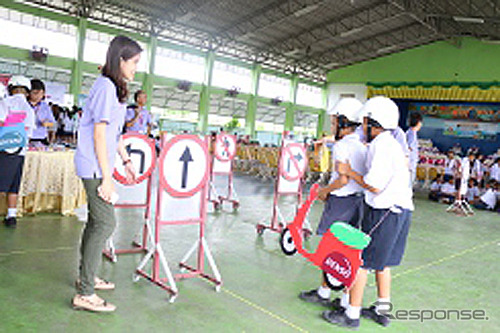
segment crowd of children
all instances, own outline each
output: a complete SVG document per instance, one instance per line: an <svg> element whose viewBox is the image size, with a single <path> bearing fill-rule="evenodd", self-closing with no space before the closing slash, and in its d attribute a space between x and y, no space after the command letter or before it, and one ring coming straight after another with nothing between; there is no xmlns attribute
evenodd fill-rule
<svg viewBox="0 0 500 333"><path fill-rule="evenodd" d="M466 157L461 159L456 157L454 150L450 150L446 160L444 173L437 176L430 185L430 192L428 196L429 200L450 204L460 196L463 196L466 201L478 209L496 211L500 212L500 157L497 157L492 165L485 164L485 157L479 153L476 149L469 149Z"/></svg>

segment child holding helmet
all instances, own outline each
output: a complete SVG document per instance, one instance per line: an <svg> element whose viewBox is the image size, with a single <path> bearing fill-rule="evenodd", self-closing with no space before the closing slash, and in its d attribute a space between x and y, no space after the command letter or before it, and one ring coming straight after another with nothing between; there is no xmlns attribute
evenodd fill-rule
<svg viewBox="0 0 500 333"><path fill-rule="evenodd" d="M0 192L7 192L7 203L8 211L3 223L8 227L13 228L17 227L17 200L21 181L26 150L26 146L11 148L0 151ZM3 104L3 108L0 108L0 126L14 125L23 122L27 138L31 137L32 132L35 127L33 110L27 102L27 97L31 88L31 83L29 79L23 76L15 75L10 78L8 85L8 92L9 96L4 99Z"/></svg>
<svg viewBox="0 0 500 333"><path fill-rule="evenodd" d="M366 161L367 172L364 176L356 171L347 163L339 166L338 172L354 180L365 189L365 201L367 208L363 222L363 231L371 235L371 242L362 254L363 266L359 269L357 277L349 292L349 305L345 311L341 309L325 311L323 315L324 319L339 326L355 328L360 326L360 316L371 319L384 326L388 325L390 321L383 310L388 307L390 300L391 276L390 267L399 265L401 261L405 248L413 206L411 189L408 185L410 180L410 173L403 150L390 132L398 126L399 112L397 105L389 98L378 96L372 98L365 103L363 110L367 118L366 135L369 144ZM368 270L375 270L378 295L377 305L361 310L363 294L367 279Z"/></svg>
<svg viewBox="0 0 500 333"><path fill-rule="evenodd" d="M335 221L343 221L357 228L360 227L363 215L363 188L352 179L348 179L346 175L337 173L337 169L340 164L348 163L357 173L362 175L366 174L365 162L367 149L355 132L356 128L360 125L360 111L363 106L361 102L354 98L343 98L336 103L329 113L332 117L332 128L336 139L332 153L332 161L333 169L329 185L320 189L318 195L321 200L325 201L325 207L317 231L317 235L323 235ZM347 307L349 302L349 293L344 293L341 299L337 298L330 303L331 290L324 281L319 288L308 291L301 292L298 297L307 302L321 304L325 306Z"/></svg>

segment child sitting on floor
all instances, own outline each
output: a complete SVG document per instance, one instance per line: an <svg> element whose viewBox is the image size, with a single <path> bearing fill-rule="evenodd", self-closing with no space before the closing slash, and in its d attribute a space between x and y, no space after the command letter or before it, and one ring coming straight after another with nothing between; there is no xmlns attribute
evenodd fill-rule
<svg viewBox="0 0 500 333"><path fill-rule="evenodd" d="M497 185L496 181L492 179L488 182L486 186L487 190L486 191L479 199L474 205L475 208L483 210L494 210L496 205L497 205Z"/></svg>
<svg viewBox="0 0 500 333"><path fill-rule="evenodd" d="M448 203L452 203L454 200L456 196L456 189L453 178L450 178L448 181L441 186L439 197L440 202Z"/></svg>
<svg viewBox="0 0 500 333"><path fill-rule="evenodd" d="M428 198L432 201L436 201L436 203L439 199L439 196L441 188L444 182L443 177L444 176L438 176L432 183L430 186L430 192Z"/></svg>
<svg viewBox="0 0 500 333"><path fill-rule="evenodd" d="M470 180L469 178L469 184L468 189L466 195L466 199L469 203L473 204L473 203L477 202L478 198L479 198L480 194L478 187L478 183L475 179L471 178Z"/></svg>

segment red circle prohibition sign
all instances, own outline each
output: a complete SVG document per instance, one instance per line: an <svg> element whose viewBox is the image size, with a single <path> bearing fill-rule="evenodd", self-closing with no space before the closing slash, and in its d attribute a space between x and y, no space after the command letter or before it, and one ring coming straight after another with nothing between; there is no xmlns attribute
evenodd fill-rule
<svg viewBox="0 0 500 333"><path fill-rule="evenodd" d="M215 155L218 160L222 162L226 162L233 159L236 153L236 141L234 136L229 135L225 134L220 134L222 135L217 135L216 140L217 142L215 151ZM231 152L229 149L230 144L226 144L226 140L228 141L230 140L233 144L234 150ZM223 148L223 151L220 151L218 148L220 144ZM221 153L225 152L227 156L225 156Z"/></svg>
<svg viewBox="0 0 500 333"><path fill-rule="evenodd" d="M181 134L183 135L178 135L169 140L164 146L161 153L159 162L160 168L160 184L171 196L176 197L182 197L184 198L192 196L201 190L206 184L208 179L209 173L209 155L207 147L206 142L202 141L197 135ZM183 140L187 140L192 141L199 145L203 152L205 160L205 168L203 176L198 184L190 190L185 192L179 191L174 188L170 185L166 179L164 171L164 165L167 154L172 147L176 144Z"/></svg>
<svg viewBox="0 0 500 333"><path fill-rule="evenodd" d="M136 178L135 182L131 184L127 182L126 178L123 174L119 173L117 169L115 168L113 173L113 177L120 183L128 186L135 185L140 183L149 177L152 173L155 167L156 163L156 153L155 144L153 140L149 139L146 135L132 134L125 134L122 136L122 140L125 140L129 138L133 138L138 139L146 143L150 150L151 156L151 162L146 171L140 176Z"/></svg>
<svg viewBox="0 0 500 333"><path fill-rule="evenodd" d="M294 181L301 178L304 174L306 166L306 156L304 146L298 143L291 143L283 147L281 160L280 163L280 170L281 174L286 180L290 181ZM304 160L304 165L302 168L293 153L291 149L293 146L300 149L300 155ZM289 169L293 168L297 169L297 175L291 175ZM288 160L289 162L285 164L286 156L289 156Z"/></svg>

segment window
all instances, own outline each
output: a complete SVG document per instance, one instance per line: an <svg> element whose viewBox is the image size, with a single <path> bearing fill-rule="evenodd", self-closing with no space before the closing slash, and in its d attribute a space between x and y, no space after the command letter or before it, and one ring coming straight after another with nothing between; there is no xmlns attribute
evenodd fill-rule
<svg viewBox="0 0 500 333"><path fill-rule="evenodd" d="M76 33L77 29L75 26L31 15L0 7L0 24L2 32L0 35L0 44L6 45L18 48L32 50L35 46L39 48L43 47L48 49L49 55L53 55L70 58L75 58L76 54Z"/></svg>
<svg viewBox="0 0 500 333"><path fill-rule="evenodd" d="M169 49L159 47L157 50L155 65L155 74L171 78L198 83L202 83L204 78L205 59L203 57Z"/></svg>
<svg viewBox="0 0 500 333"><path fill-rule="evenodd" d="M106 54L110 43L115 36L109 34L88 29L87 31L84 50L84 61L98 64L103 65L106 60ZM143 50L137 69L138 72L143 72L147 71L147 48L146 44L138 41L139 44Z"/></svg>
<svg viewBox="0 0 500 333"><path fill-rule="evenodd" d="M290 81L291 80L263 73L260 77L259 86L259 96L271 98L279 98L283 101L290 101Z"/></svg>
<svg viewBox="0 0 500 333"><path fill-rule="evenodd" d="M251 89L251 70L246 68L232 65L217 61L215 61L214 66L212 78L212 86L228 89L231 89L235 88L239 91L245 93L249 93Z"/></svg>
<svg viewBox="0 0 500 333"><path fill-rule="evenodd" d="M320 87L313 86L305 84L299 83L298 87L296 104L302 105L309 106L317 108L323 108L322 91Z"/></svg>

